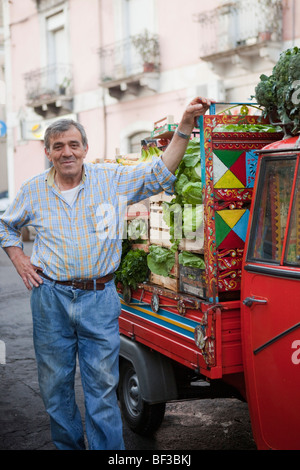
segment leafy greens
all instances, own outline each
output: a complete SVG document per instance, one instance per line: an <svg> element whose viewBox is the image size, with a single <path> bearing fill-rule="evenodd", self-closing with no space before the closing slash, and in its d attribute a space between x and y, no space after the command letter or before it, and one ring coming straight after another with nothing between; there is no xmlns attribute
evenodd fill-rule
<svg viewBox="0 0 300 470"><path fill-rule="evenodd" d="M275 65L270 76L262 75L258 84L255 89L255 97L259 105L265 107L265 114L271 116L276 114L281 122L286 125L291 133L295 134L300 131L300 108L299 104L300 92L300 48L294 47L281 53L278 61Z"/></svg>
<svg viewBox="0 0 300 470"><path fill-rule="evenodd" d="M120 265L118 269L115 274L115 280L116 284L119 282L123 284L123 286L128 286L136 289L138 284L144 282L148 277L149 272L147 264L147 254L144 250L136 249L127 251L122 257Z"/></svg>
<svg viewBox="0 0 300 470"><path fill-rule="evenodd" d="M195 232L200 227L203 222L202 187L201 176L200 143L199 138L193 138L189 143L185 153L177 170L176 169L175 196L170 202L164 202L163 207L163 217L165 222L170 228L170 239L172 243L171 251L177 251L181 238L195 238Z"/></svg>
<svg viewBox="0 0 300 470"><path fill-rule="evenodd" d="M167 277L170 273L175 263L175 254L171 251L166 248L160 246L154 245L149 246L149 253L147 256L147 264L151 272L160 275Z"/></svg>
<svg viewBox="0 0 300 470"><path fill-rule="evenodd" d="M202 269L205 269L205 264L203 256L198 255L187 251L181 251L183 252L179 253L178 258L179 264L183 265L184 266Z"/></svg>

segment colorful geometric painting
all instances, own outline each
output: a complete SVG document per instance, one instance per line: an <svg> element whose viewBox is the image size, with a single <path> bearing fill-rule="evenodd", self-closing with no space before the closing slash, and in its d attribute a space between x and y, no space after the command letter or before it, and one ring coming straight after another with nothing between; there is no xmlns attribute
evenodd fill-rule
<svg viewBox="0 0 300 470"><path fill-rule="evenodd" d="M245 242L248 223L249 217L249 209L242 209L232 210L228 210L216 211L215 216L216 245L218 250L222 249L235 248L243 248Z"/></svg>
<svg viewBox="0 0 300 470"><path fill-rule="evenodd" d="M225 188L229 189L238 188L253 188L257 162L257 155L253 150L249 151L237 150L217 150L215 149L213 153L213 186L217 189Z"/></svg>

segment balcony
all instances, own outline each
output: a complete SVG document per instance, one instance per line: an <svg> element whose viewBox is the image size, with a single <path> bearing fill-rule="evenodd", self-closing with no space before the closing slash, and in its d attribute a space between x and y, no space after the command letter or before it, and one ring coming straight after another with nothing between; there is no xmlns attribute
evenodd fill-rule
<svg viewBox="0 0 300 470"><path fill-rule="evenodd" d="M157 35L151 35L147 30L143 33L101 48L99 52L101 67L101 73L100 82L101 86L108 89L110 96L120 100L125 96L131 95L136 96L140 95L144 91L157 92L158 88L160 58L159 53L159 43Z"/></svg>
<svg viewBox="0 0 300 470"><path fill-rule="evenodd" d="M24 75L26 91L27 106L33 107L36 113L46 118L54 117L72 112L73 108L73 100L71 67L68 65L56 64L29 72Z"/></svg>
<svg viewBox="0 0 300 470"><path fill-rule="evenodd" d="M198 23L200 28L199 35L201 39L200 50L200 59L210 62L216 67L221 68L220 72L224 74L224 67L231 64L240 65L244 68L249 70L253 69L253 65L262 58L268 60L272 63L277 61L282 37L282 0L275 0L271 3L267 0L259 0L255 2L251 0L241 0L238 2L233 1L222 5L214 9L198 14L195 18Z"/></svg>

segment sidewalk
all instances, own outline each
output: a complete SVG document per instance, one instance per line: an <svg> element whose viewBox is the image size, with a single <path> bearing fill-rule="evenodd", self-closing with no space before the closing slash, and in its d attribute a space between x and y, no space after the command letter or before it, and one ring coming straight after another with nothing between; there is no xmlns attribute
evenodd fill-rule
<svg viewBox="0 0 300 470"><path fill-rule="evenodd" d="M4 251L0 248L0 340L5 343L5 363L0 365L0 450L50 450L55 449L51 441L48 417L44 410L44 406L39 393L35 359L32 340L32 325L30 307L30 295ZM32 243L27 241L24 245L25 252L29 255L31 251Z"/></svg>

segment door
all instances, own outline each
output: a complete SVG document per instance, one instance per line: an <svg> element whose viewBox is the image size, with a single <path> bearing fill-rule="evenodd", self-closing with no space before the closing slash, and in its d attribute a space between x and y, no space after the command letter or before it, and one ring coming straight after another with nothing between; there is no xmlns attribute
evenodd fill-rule
<svg viewBox="0 0 300 470"><path fill-rule="evenodd" d="M127 41L128 47L125 47L124 51L123 64L126 71L126 75L132 75L136 73L141 73L143 64L141 57L134 46L131 38L144 33L147 29L151 35L153 34L154 28L154 2L151 0L123 0L123 38Z"/></svg>
<svg viewBox="0 0 300 470"><path fill-rule="evenodd" d="M248 402L254 437L259 449L300 449L300 430L299 426L300 410L299 392L300 388L300 194L299 155L291 153L279 156L278 152L273 155L264 155L259 166L259 175L253 207L252 219L247 252L242 275L242 330L244 367Z"/></svg>
<svg viewBox="0 0 300 470"><path fill-rule="evenodd" d="M47 72L48 87L55 92L59 92L59 85L66 86L70 78L69 72L68 61L67 39L65 25L65 15L63 11L61 11L47 18L46 22L47 28L47 52L48 74Z"/></svg>

